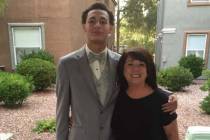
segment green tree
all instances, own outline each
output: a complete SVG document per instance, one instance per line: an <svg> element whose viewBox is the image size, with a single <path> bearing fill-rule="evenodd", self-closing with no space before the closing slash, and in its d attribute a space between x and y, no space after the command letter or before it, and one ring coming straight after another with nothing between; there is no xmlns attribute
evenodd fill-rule
<svg viewBox="0 0 210 140"><path fill-rule="evenodd" d="M120 45L127 45L132 47L135 46L139 46L144 47L150 51L152 54L154 51L154 42L156 30L157 8L157 0L127 0L125 5L122 10L123 14L120 20Z"/></svg>
<svg viewBox="0 0 210 140"><path fill-rule="evenodd" d="M142 30L135 30L135 31L128 29L126 23L127 25L127 20L126 22L124 18L121 22L120 35L121 33L120 38L120 45L122 46L126 44L127 46L132 47L136 47L138 46L143 47L149 51L149 52L154 53L154 40L153 36L150 35L145 33L144 35L141 31Z"/></svg>
<svg viewBox="0 0 210 140"><path fill-rule="evenodd" d="M0 0L0 15L2 15L4 11L4 9L6 5L6 0Z"/></svg>
<svg viewBox="0 0 210 140"><path fill-rule="evenodd" d="M142 31L151 33L152 32L154 33L156 29L157 10L157 0L127 0L126 3L126 4L123 10L123 16L127 21L128 22L127 27L128 27L132 30L138 30L140 29Z"/></svg>

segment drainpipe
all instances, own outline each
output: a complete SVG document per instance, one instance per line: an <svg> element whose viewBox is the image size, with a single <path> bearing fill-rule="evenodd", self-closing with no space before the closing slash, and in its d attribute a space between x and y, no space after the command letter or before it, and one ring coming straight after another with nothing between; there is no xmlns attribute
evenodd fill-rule
<svg viewBox="0 0 210 140"><path fill-rule="evenodd" d="M163 29L164 19L164 14L165 4L165 0L158 0L157 3L158 1L157 10L158 10L157 13L157 33L156 44L156 48L155 53L156 51L157 56L155 56L156 64L157 70L159 71L162 65L162 45L163 33L160 31Z"/></svg>
<svg viewBox="0 0 210 140"><path fill-rule="evenodd" d="M116 2L118 3L117 8L117 27L116 32L117 42L116 47L117 45L116 51L119 52L119 46L120 32L120 5L119 0Z"/></svg>

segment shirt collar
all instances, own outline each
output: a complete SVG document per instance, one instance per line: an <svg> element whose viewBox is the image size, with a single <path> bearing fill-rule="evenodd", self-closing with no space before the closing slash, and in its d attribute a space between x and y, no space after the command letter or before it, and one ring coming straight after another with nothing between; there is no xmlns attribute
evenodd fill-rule
<svg viewBox="0 0 210 140"><path fill-rule="evenodd" d="M107 52L108 50L106 46L105 49L99 53L96 53L89 49L86 43L85 48L85 50L88 56L90 52L96 55L98 55L102 53L105 53L105 56L107 56Z"/></svg>

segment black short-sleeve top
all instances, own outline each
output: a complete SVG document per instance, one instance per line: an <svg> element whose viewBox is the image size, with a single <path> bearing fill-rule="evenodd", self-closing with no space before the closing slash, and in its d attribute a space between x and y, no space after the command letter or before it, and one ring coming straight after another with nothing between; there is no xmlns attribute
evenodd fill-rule
<svg viewBox="0 0 210 140"><path fill-rule="evenodd" d="M164 113L161 108L161 105L168 102L168 93L160 89L157 89L151 94L145 97L137 99L130 98L127 94L126 92L120 92L118 97L117 100L115 108L113 113L111 125L112 129L113 136L115 137L115 140L167 140L167 138L163 128L163 126L170 124L171 122L177 118L177 114L175 113L174 112L171 116L169 113Z"/></svg>

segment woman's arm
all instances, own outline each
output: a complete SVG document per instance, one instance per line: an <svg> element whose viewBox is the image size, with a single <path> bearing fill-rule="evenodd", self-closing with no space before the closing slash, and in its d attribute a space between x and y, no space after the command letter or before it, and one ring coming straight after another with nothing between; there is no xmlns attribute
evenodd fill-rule
<svg viewBox="0 0 210 140"><path fill-rule="evenodd" d="M165 126L164 127L165 132L167 136L168 140L179 140L178 129L177 124L177 120L176 119L169 124Z"/></svg>

